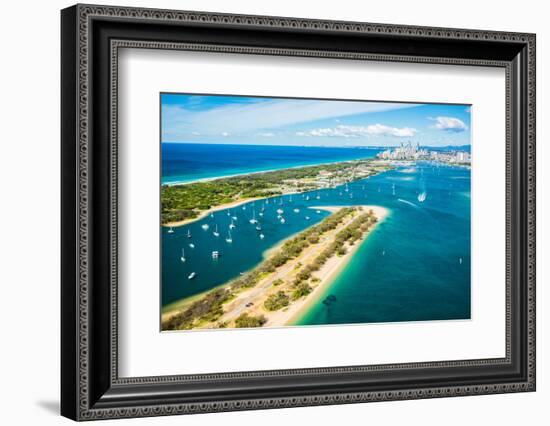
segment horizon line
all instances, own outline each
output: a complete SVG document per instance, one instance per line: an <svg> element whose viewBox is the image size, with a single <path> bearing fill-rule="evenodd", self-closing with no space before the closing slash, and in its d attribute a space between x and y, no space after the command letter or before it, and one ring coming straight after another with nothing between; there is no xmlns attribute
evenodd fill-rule
<svg viewBox="0 0 550 426"><path fill-rule="evenodd" d="M264 144L246 143L204 142L195 142L173 141L161 141L161 144L202 145L225 145L248 146L272 146L295 147L329 148L385 148L400 147L402 144L392 145L306 145L284 144ZM420 147L451 147L471 146L471 143L456 145L451 144L441 145L424 145L420 143ZM417 142L407 141L415 145L418 143Z"/></svg>

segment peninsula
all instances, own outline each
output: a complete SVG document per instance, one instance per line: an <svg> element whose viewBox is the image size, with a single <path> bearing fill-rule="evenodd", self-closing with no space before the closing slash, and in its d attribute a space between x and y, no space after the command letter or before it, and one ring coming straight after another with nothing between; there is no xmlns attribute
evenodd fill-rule
<svg viewBox="0 0 550 426"><path fill-rule="evenodd" d="M298 167L266 172L261 172L176 185L163 185L161 189L161 198L162 202L161 221L163 226L180 226L203 217L215 211L233 207L252 200L286 194L299 193L334 187L378 174L393 167L375 160L357 160L312 166Z"/></svg>
<svg viewBox="0 0 550 426"><path fill-rule="evenodd" d="M316 300L321 296L337 274L352 256L367 235L387 214L387 210L377 206L356 206L352 207L321 207L333 213L319 223L305 230L283 243L281 247L271 252L266 259L255 268L230 282L207 292L172 304L164 308L161 320L163 330L187 330L191 329L273 327L293 324L296 319Z"/></svg>

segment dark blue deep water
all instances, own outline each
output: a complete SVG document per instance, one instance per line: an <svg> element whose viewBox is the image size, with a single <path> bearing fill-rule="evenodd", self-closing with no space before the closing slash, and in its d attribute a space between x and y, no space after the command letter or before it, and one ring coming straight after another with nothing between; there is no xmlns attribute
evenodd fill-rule
<svg viewBox="0 0 550 426"><path fill-rule="evenodd" d="M300 166L374 157L381 149L322 147L269 146L249 145L200 144L180 143L162 143L162 184L170 184L180 182L186 182L208 178Z"/></svg>
<svg viewBox="0 0 550 426"><path fill-rule="evenodd" d="M222 284L255 266L262 260L264 252L290 236L321 220L329 214L315 206L380 205L390 210L390 214L369 236L334 282L298 322L305 325L433 320L470 318L470 169L420 163L412 167L403 167L348 185L352 198L339 188L314 191L306 201L306 194L276 197L269 200L269 204L259 201L216 213L211 217L174 229L174 233L168 235L166 227L162 231L162 306ZM260 222L265 239L259 239L259 232L248 222L254 213ZM236 216L235 227L231 232L233 243L226 243L231 216ZM283 209L286 223L282 224L276 219L278 207ZM320 155L316 162L329 162L330 155ZM292 148L307 156L312 148ZM280 167L271 159L267 168L285 168L287 163ZM214 261L210 253L214 250L220 251L220 258ZM179 172L172 175L191 176L185 169ZM234 169L229 168L217 175L232 174ZM180 261L182 247L185 251L186 263ZM192 271L198 275L192 280L186 279ZM420 193L426 193L425 201L419 201ZM190 179L200 178L206 168ZM217 225L220 237L212 235ZM201 226L206 223L210 226L206 232ZM263 216L258 216L263 206ZM264 161L257 159L255 165ZM218 158L213 163L224 161ZM186 237L189 230L192 238Z"/></svg>

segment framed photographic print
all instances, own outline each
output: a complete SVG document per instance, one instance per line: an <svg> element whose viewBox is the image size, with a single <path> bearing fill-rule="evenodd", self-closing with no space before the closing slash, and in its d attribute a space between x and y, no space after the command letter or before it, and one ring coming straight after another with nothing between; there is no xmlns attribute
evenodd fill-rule
<svg viewBox="0 0 550 426"><path fill-rule="evenodd" d="M62 10L62 414L76 420L148 416L527 391L535 389L535 35L529 34L82 5Z"/></svg>

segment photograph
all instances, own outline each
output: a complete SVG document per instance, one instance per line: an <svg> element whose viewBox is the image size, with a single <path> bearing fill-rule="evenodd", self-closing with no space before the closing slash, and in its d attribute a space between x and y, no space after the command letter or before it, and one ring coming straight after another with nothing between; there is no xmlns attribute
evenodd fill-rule
<svg viewBox="0 0 550 426"><path fill-rule="evenodd" d="M161 294L160 323L162 331L317 326L430 321L471 320L471 176L472 160L471 121L476 105L372 100L294 98L217 94L160 92L160 184Z"/></svg>
<svg viewBox="0 0 550 426"><path fill-rule="evenodd" d="M536 417L548 395L536 387L547 373L536 337L549 321L537 317L537 193L548 179L537 180L536 159L544 158L548 143L537 152L537 76L547 75L539 47L550 42L546 16L528 5L494 13L494 4L470 3L451 12L437 4L344 4L267 4L188 1L182 11L165 2L128 5L62 4L49 18L43 4L27 39L42 31L55 44L33 43L36 56L21 55L21 41L14 42L17 79L6 88L14 93L7 148L20 147L27 151L5 155L12 167L4 180L14 192L15 208L4 210L14 218L3 221L16 237L9 250L23 249L22 263L6 262L14 270L5 287L23 293L3 298L16 308L19 300L32 301L31 315L11 314L24 322L8 329L19 343L29 340L22 354L59 342L30 374L42 379L32 386L16 374L8 387L40 399L36 409L54 411L75 421L160 417L166 422L182 421L169 416L203 414L214 422L249 417L251 424L280 424L278 409L299 408L294 423L313 418L304 408L324 406L326 425L363 413L385 423L438 424L452 412L457 424L475 423L479 413L493 412L494 422L515 425ZM29 269L29 245L20 227L36 223L36 208L25 208L26 187L34 188L32 206L57 207L35 230L54 234L32 239L47 256L34 256ZM19 70L57 57L48 77L32 80ZM40 99L59 102L29 120L29 105ZM43 283L49 269L59 274L59 292ZM21 330L35 330L40 317L40 334L21 340ZM14 417L31 413L23 404L14 404ZM21 87L36 87L36 97L21 96ZM60 134L60 147L51 149L52 131ZM39 137L20 137L40 128ZM544 201L538 216L546 217ZM51 249L57 237L60 250Z"/></svg>

